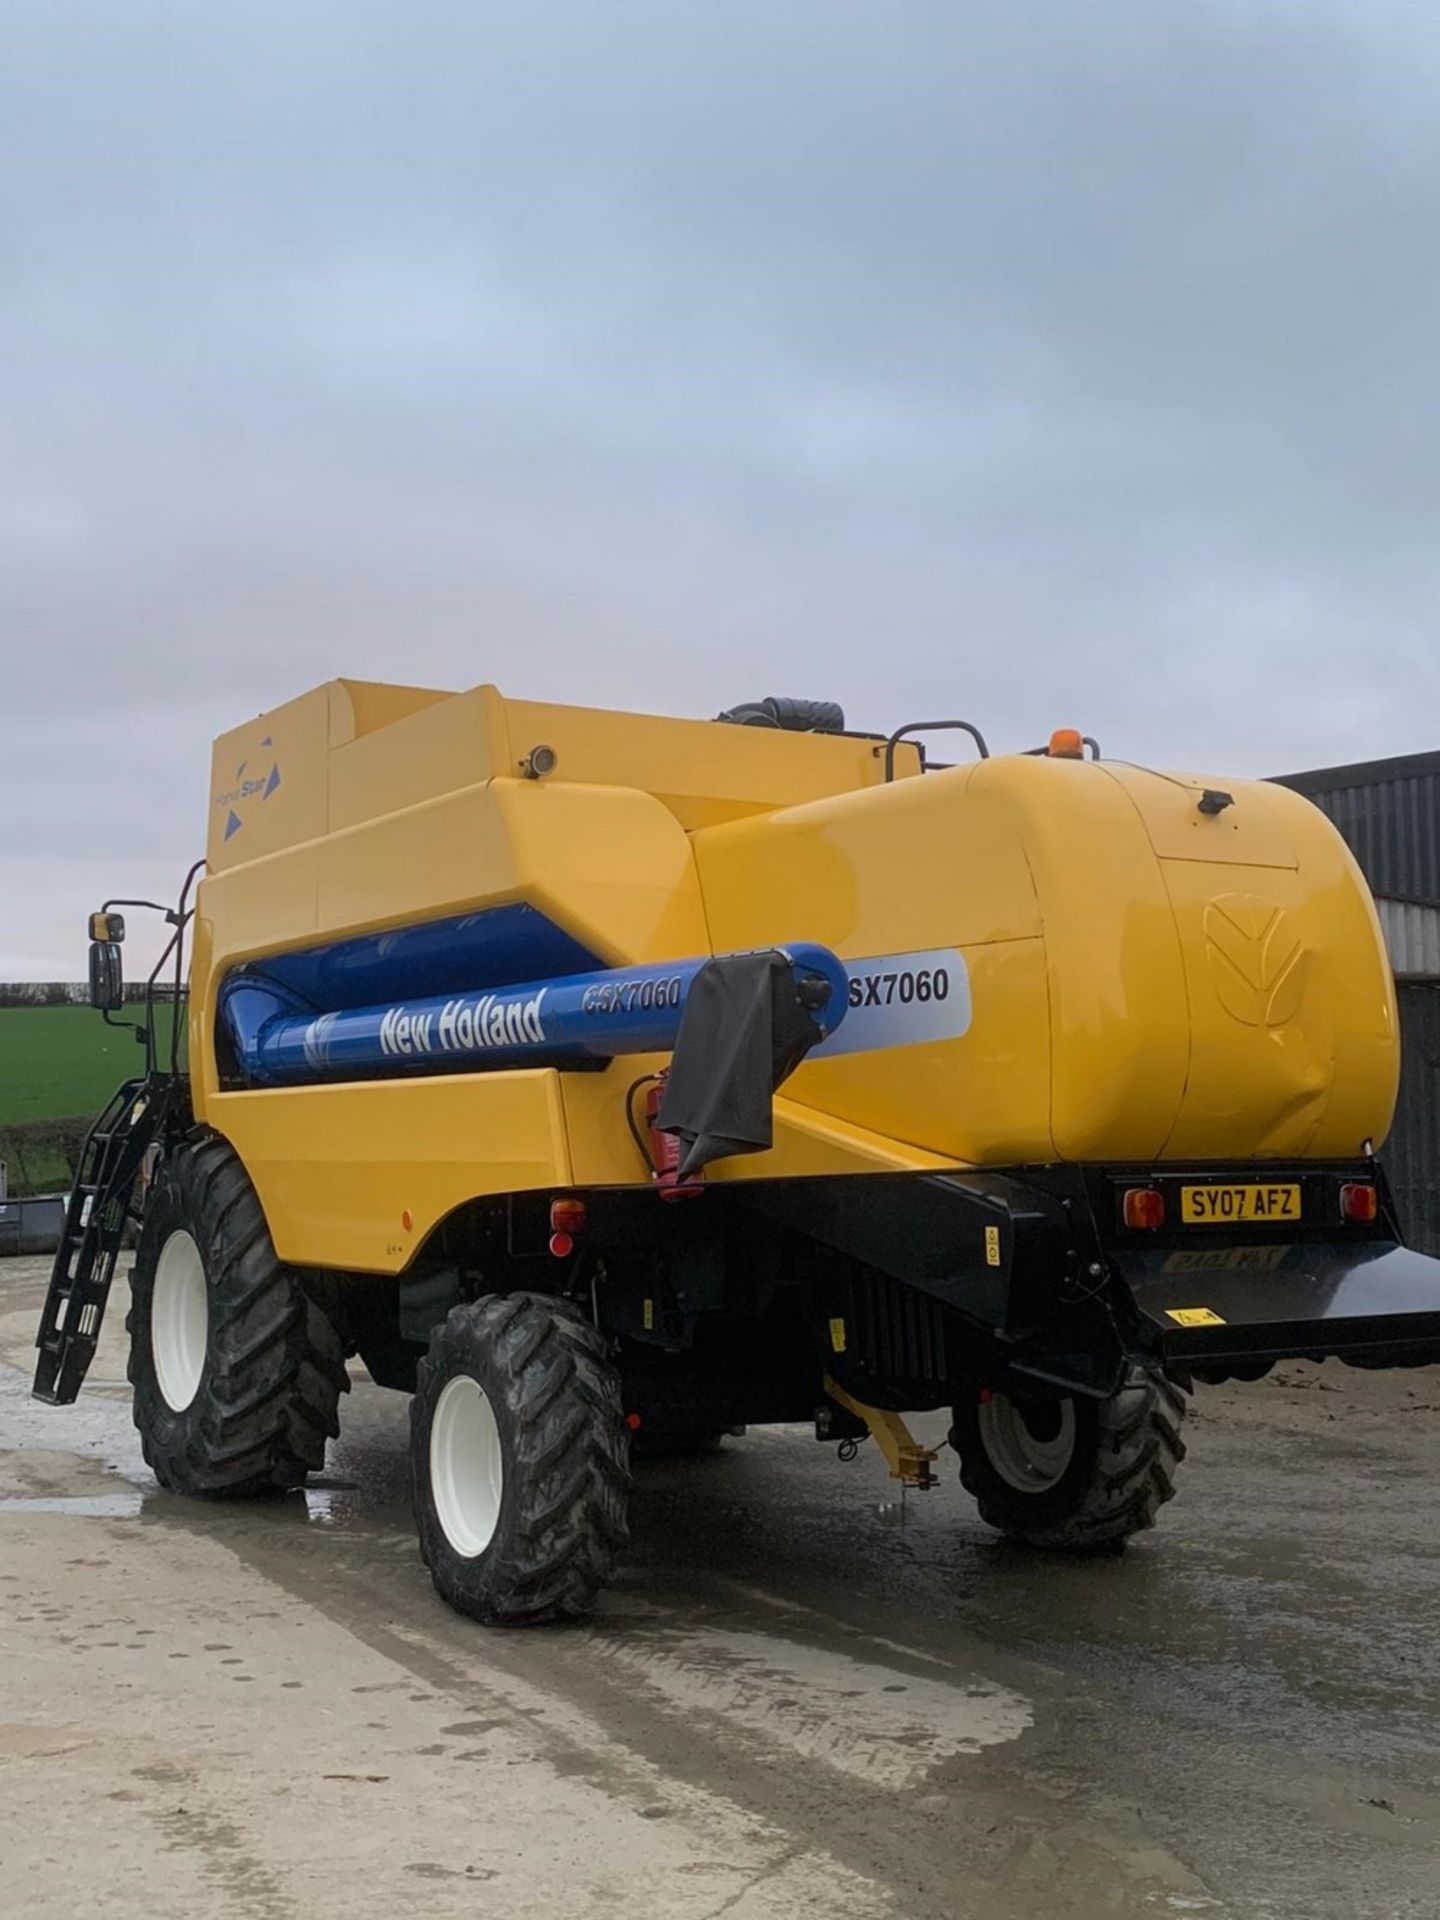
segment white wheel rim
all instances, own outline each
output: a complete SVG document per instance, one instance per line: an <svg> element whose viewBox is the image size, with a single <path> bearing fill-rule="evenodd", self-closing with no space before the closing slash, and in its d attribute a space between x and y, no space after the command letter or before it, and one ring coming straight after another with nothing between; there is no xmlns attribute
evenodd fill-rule
<svg viewBox="0 0 1440 1920"><path fill-rule="evenodd" d="M196 1240L187 1230L177 1229L166 1239L157 1264L151 1299L150 1340L155 1373L161 1396L172 1412L183 1412L194 1400L204 1373L208 1336L208 1302L204 1265Z"/></svg>
<svg viewBox="0 0 1440 1920"><path fill-rule="evenodd" d="M1009 1486L1024 1493L1048 1492L1060 1482L1074 1458L1076 1432L1073 1402L1068 1398L1036 1410L1034 1430L1019 1407L1005 1395L993 1392L979 1406L979 1431L990 1464Z"/></svg>
<svg viewBox="0 0 1440 1920"><path fill-rule="evenodd" d="M463 1558L475 1558L487 1549L496 1531L502 1503L504 1472L500 1437L493 1406L476 1379L462 1373L449 1380L439 1396L432 1423L429 1452L431 1490L438 1519L449 1544Z"/></svg>

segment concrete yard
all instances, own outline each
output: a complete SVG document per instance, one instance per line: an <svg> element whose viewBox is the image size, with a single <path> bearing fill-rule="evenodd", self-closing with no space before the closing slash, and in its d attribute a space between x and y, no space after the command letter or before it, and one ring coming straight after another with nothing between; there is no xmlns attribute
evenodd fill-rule
<svg viewBox="0 0 1440 1920"><path fill-rule="evenodd" d="M1440 1914L1440 1375L1288 1366L1259 1386L1201 1391L1179 1492L1157 1529L1119 1558L1072 1564L997 1545L954 1480L900 1508L871 1448L846 1467L802 1431L756 1432L710 1459L640 1469L626 1566L591 1624L499 1635L454 1616L435 1597L414 1548L406 1481L406 1402L357 1379L327 1474L308 1494L243 1506L186 1502L159 1492L139 1461L124 1382L123 1297L81 1403L57 1412L28 1400L29 1353L47 1262L0 1262L0 1912L9 1920L277 1920L394 1914L760 1920L842 1913L847 1920L1229 1915L1246 1920L1391 1920Z"/></svg>

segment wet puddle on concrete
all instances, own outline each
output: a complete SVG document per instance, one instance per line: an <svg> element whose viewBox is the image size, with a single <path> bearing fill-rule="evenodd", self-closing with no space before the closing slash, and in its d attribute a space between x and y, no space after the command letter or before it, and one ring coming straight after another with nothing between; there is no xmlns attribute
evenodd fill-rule
<svg viewBox="0 0 1440 1920"><path fill-rule="evenodd" d="M83 1496L40 1495L0 1497L0 1516L7 1513L36 1514L56 1514L100 1518L132 1518L140 1515L146 1497L139 1490L99 1495Z"/></svg>
<svg viewBox="0 0 1440 1920"><path fill-rule="evenodd" d="M1018 1739L1033 1722L1032 1706L1024 1697L994 1683L916 1673L855 1659L846 1653L764 1633L719 1628L612 1638L597 1630L588 1642L591 1654L686 1716L714 1714L730 1728L739 1727L882 1788L903 1789L916 1786L947 1760Z"/></svg>
<svg viewBox="0 0 1440 1920"><path fill-rule="evenodd" d="M360 1489L353 1484L336 1482L331 1484L309 1484L302 1490L308 1519L317 1525L334 1526L360 1523L369 1518L367 1505Z"/></svg>
<svg viewBox="0 0 1440 1920"><path fill-rule="evenodd" d="M136 1518L153 1494L136 1490L102 1494L69 1496L44 1494L0 1497L0 1516L11 1513L33 1515L48 1514L96 1518ZM314 1524L329 1526L352 1523L364 1517L354 1491L349 1489L307 1490L304 1494L306 1517Z"/></svg>

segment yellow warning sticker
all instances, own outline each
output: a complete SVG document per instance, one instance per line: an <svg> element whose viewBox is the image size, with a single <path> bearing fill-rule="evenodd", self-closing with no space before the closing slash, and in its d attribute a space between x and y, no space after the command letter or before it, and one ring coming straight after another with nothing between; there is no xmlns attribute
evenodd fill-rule
<svg viewBox="0 0 1440 1920"><path fill-rule="evenodd" d="M846 1350L846 1329L844 1319L839 1317L829 1319L829 1332L833 1351L838 1354L843 1354Z"/></svg>
<svg viewBox="0 0 1440 1920"><path fill-rule="evenodd" d="M652 1298L644 1298L642 1316L644 1330L649 1331L654 1329L654 1302Z"/></svg>
<svg viewBox="0 0 1440 1920"><path fill-rule="evenodd" d="M1221 1316L1208 1307L1166 1309L1167 1317L1182 1327L1221 1325L1227 1324Z"/></svg>
<svg viewBox="0 0 1440 1920"><path fill-rule="evenodd" d="M998 1226L986 1226L985 1231L985 1256L987 1265L997 1267L1001 1265L1000 1230Z"/></svg>

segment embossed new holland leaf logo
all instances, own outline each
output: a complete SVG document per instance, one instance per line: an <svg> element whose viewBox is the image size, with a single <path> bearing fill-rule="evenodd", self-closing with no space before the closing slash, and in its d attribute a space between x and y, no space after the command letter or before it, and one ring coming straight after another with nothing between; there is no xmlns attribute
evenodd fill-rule
<svg viewBox="0 0 1440 1920"><path fill-rule="evenodd" d="M1296 1016L1303 993L1308 955L1286 912L1271 903L1249 895L1229 894L1216 898L1205 911L1204 928L1212 981L1220 1003L1236 1022L1255 1027L1278 1028Z"/></svg>

